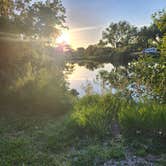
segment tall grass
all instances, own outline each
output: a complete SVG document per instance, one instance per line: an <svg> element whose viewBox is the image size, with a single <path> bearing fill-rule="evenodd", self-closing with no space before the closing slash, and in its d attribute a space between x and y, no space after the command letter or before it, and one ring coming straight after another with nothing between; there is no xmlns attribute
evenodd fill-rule
<svg viewBox="0 0 166 166"><path fill-rule="evenodd" d="M71 120L75 128L83 134L102 136L107 135L112 135L111 127L113 121L117 121L120 125L121 133L126 135L130 135L134 136L139 135L151 137L166 137L166 105L150 101L143 103L136 103L128 101L124 98L118 95L105 95L101 96L97 95L90 96L86 96L77 101L77 103L75 104L73 112L71 116Z"/></svg>
<svg viewBox="0 0 166 166"><path fill-rule="evenodd" d="M166 135L166 105L162 105L158 103L153 102L150 102L146 103L138 103L134 105L129 105L124 108L122 107L120 112L119 113L119 122L120 120L121 127L125 134L130 135L136 135L157 136L161 136L165 137Z"/></svg>
<svg viewBox="0 0 166 166"><path fill-rule="evenodd" d="M93 95L91 96L86 96L82 98L75 104L74 109L74 110L71 116L71 120L76 128L80 131L83 132L83 131L87 134L101 136L107 135L111 134L111 125L112 121L115 117L117 113L120 109L121 103L123 103L123 99L119 99L111 95L107 95L101 96L97 95Z"/></svg>

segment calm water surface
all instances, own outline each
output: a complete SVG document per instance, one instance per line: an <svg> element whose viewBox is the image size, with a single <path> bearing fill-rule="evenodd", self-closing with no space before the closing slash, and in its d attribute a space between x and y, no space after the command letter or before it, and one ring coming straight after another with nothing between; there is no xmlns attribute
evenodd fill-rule
<svg viewBox="0 0 166 166"><path fill-rule="evenodd" d="M110 71L115 67L110 63L105 63L101 65L96 69L92 70L91 70L86 67L86 65L82 66L80 66L77 64L73 64L73 67L71 72L66 72L66 76L67 76L66 80L68 81L70 89L75 89L79 92L80 96L83 96L85 93L84 87L88 86L87 85L87 84L91 84L93 87L93 92L95 93L99 93L99 95L102 91L101 85L99 80L96 79L97 74L98 76L99 71L104 70Z"/></svg>

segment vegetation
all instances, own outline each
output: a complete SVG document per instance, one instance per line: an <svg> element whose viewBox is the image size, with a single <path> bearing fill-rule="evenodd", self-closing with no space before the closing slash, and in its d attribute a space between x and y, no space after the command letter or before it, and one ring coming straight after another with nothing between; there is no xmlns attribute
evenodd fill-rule
<svg viewBox="0 0 166 166"><path fill-rule="evenodd" d="M166 95L165 97L166 91L165 87L166 81L166 68L165 64L166 60L165 48L166 50L165 43L166 27L165 25L166 23L162 21L166 18L166 16L165 11L161 11L163 12L156 13L154 17L154 23L158 28L162 34L160 42L158 45L159 49L160 47L161 52L160 56L155 58L147 57L140 58L138 62L136 62L132 68L136 75L134 76L138 77L133 79L137 80L141 80L138 82L145 84L149 87L151 88L151 89L159 99L159 100L163 102L166 100Z"/></svg>
<svg viewBox="0 0 166 166"><path fill-rule="evenodd" d="M87 135L89 134L95 136L93 135L101 136L105 135L110 134L112 120L115 118L115 112L118 112L120 106L123 102L122 100L120 105L119 103L121 102L117 102L117 99L112 96L107 95L101 97L97 95L94 96L86 96L83 98L79 100L77 104L75 104L74 111L72 115L72 119L74 124L77 128L78 131L84 131Z"/></svg>
<svg viewBox="0 0 166 166"><path fill-rule="evenodd" d="M115 48L130 45L128 44L134 43L134 42L136 35L137 31L136 27L131 26L130 24L125 21L121 21L117 23L111 23L109 27L103 32L103 40L104 40L103 42L107 44L111 44L112 47Z"/></svg>
<svg viewBox="0 0 166 166"><path fill-rule="evenodd" d="M126 134L133 134L133 135L137 134L141 134L154 137L157 136L161 136L165 137L165 120L166 116L165 109L165 105L158 105L157 103L153 103L149 102L150 103L145 103L129 106L129 105L122 109L119 114L119 118L122 128Z"/></svg>
<svg viewBox="0 0 166 166"><path fill-rule="evenodd" d="M103 32L102 34L102 38L98 43L98 44L93 45L89 45L86 49L82 48L79 48L71 53L72 57L72 59L76 60L83 59L87 59L107 62L109 61L114 62L118 61L122 61L123 63L122 65L126 64L131 61L131 60L136 59L142 54L142 50L149 47L156 47L160 50L161 41L165 33L165 24L164 26L165 20L165 10L152 14L152 18L153 22L150 26L146 26L139 28L132 25L126 21L120 21L116 23L112 22Z"/></svg>
<svg viewBox="0 0 166 166"><path fill-rule="evenodd" d="M1 68L0 77L0 85L2 89L1 92L0 100L2 104L2 108L6 112L7 107L14 108L14 110L30 109L33 112L32 110L44 110L42 111L56 110L62 113L66 111L70 104L69 95L67 91L67 85L63 76L64 57L55 56L55 50L46 43L52 33L58 36L58 30L54 26L63 26L65 16L64 15L65 11L60 1L30 2L32 1L2 1L1 5L0 22L1 26L0 30L2 34L0 41L0 70ZM15 37L12 39L10 35L11 31L13 35L19 34L23 34L30 37L28 41ZM38 39L31 40L35 34ZM3 34L8 35L4 38Z"/></svg>
<svg viewBox="0 0 166 166"><path fill-rule="evenodd" d="M17 42L18 43L2 41L1 42L0 50L4 53L1 56L1 73L0 75L1 79L0 84L2 88L0 98L2 110L10 109L13 107L13 111L17 110L28 109L36 111L37 110L49 111L53 110L62 113L66 111L70 104L69 96L69 92L67 92L67 85L64 79L62 71L63 71L63 65L64 63L63 58L55 57L53 49L49 48L42 47L42 44L37 42L27 43Z"/></svg>
<svg viewBox="0 0 166 166"><path fill-rule="evenodd" d="M19 34L21 33L29 36L44 37L57 37L58 30L57 26L62 27L64 27L65 17L65 10L60 0L52 1L47 0L45 1L41 1L35 2L31 0L16 1L10 0L4 0L6 1L1 1L0 8L1 8L0 15L0 28L1 32L14 33Z"/></svg>
<svg viewBox="0 0 166 166"><path fill-rule="evenodd" d="M79 56L78 59L97 60L95 64L97 66L104 60L114 59L119 60L119 54L123 57L127 53L141 50L142 48L155 45L160 49L159 54L154 56L148 55L141 55L127 67L116 67L112 72L100 71L98 78L102 81L103 89L107 84L116 89L116 94L91 94L91 86L85 87L87 95L81 98L77 97L78 93L74 90L69 90L63 71L65 67L65 56L60 54L51 46L50 39L50 35L57 36L59 32L57 26L64 27L65 11L60 0L40 2L34 2L30 0L20 1L13 1L9 0L0 2L0 30L3 32L0 41L0 84L1 88L0 101L0 165L8 166L13 165L48 165L63 166L61 165L81 166L102 165L110 160L116 165L120 164L126 160L131 160L134 158L129 158L129 153L133 156L146 157L150 154L159 157L153 160L153 164L164 165L166 156L166 113L165 109L166 93L166 68L165 64L166 58L166 28L165 24L166 16L165 11L153 14L153 24L149 27L144 27L139 30L125 21L121 21L118 23L111 23L109 27L103 33L103 38L96 46L90 46L86 49L80 48L76 51L71 53ZM18 35L23 34L33 40L21 40L11 39L11 32ZM93 64L89 61L86 65L93 70ZM136 93L137 99L135 98L134 93ZM4 38L4 34L8 36ZM128 58L124 60L128 62Z"/></svg>
<svg viewBox="0 0 166 166"><path fill-rule="evenodd" d="M51 116L53 115L51 113L43 115L40 112L40 116L25 115L25 112L21 114L17 115L14 113L11 121L9 115L1 116L1 135L0 154L1 158L0 163L2 165L8 165L15 164L20 165L24 164L39 165L98 165L102 164L108 160L112 159L119 160L124 160L127 148L132 149L132 153L138 156L145 156L149 153L156 155L165 154L165 121L164 117L166 117L164 107L166 106L153 103L134 105L134 103L127 103L124 97L123 101L119 100L119 96L106 95L106 96L93 95L88 97L86 96L80 100L76 101L75 108L71 114L64 117ZM113 139L112 134L112 122L115 117L113 116L118 114L118 117L122 131L123 137L121 137L117 140ZM95 109L97 104L99 109ZM102 109L101 105L106 105ZM83 106L86 110L82 109L80 110ZM161 156L161 160L165 160Z"/></svg>
<svg viewBox="0 0 166 166"><path fill-rule="evenodd" d="M79 131L86 133L86 135L95 135L99 136L107 135L111 135L111 126L113 121L118 117L121 128L124 133L131 135L139 134L144 135L156 137L160 136L165 137L166 136L165 121L166 116L165 109L165 104L160 104L153 102L141 103L135 104L135 102L129 101L124 97L120 97L119 95L106 95L102 96L96 95L91 96L86 96L79 100L75 105L74 111L71 116L72 123L76 128Z"/></svg>

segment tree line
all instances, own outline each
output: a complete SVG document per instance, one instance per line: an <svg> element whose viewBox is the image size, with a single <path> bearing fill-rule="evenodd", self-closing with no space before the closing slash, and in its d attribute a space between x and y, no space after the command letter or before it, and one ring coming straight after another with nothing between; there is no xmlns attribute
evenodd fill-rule
<svg viewBox="0 0 166 166"><path fill-rule="evenodd" d="M151 47L155 47L159 49L161 48L157 47L160 45L162 41L162 37L163 37L166 31L166 29L164 23L166 22L165 18L166 12L164 9L153 14L152 15L152 24L148 26L144 26L139 28L130 24L129 22L125 21L120 21L116 23L112 22L102 33L102 37L100 41L97 44L93 45L89 45L86 49L82 47L77 49L75 53L75 55L80 56L84 56L82 55L89 56L99 56L104 58L105 55L109 56L109 54L120 54L121 52L126 54L128 53L135 52L139 52L146 48Z"/></svg>

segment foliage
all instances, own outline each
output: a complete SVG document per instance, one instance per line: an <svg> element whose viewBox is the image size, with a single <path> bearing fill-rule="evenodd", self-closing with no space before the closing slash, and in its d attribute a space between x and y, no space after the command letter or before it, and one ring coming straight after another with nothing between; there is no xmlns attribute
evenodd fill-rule
<svg viewBox="0 0 166 166"><path fill-rule="evenodd" d="M131 26L128 22L124 21L121 21L117 23L111 23L109 27L107 28L106 29L103 33L103 39L106 43L107 44L111 44L112 47L115 48L122 46L125 46L129 44L130 43L134 42L134 41L137 31L136 27Z"/></svg>
<svg viewBox="0 0 166 166"><path fill-rule="evenodd" d="M128 106L124 108L122 107L120 112L119 113L119 119L121 126L121 127L125 134L132 135L138 135L157 136L155 137L160 136L165 137L166 135L166 130L165 125L166 127L165 121L166 123L166 118L165 105L160 105L156 103L152 103L148 102L150 103L145 103L134 105L128 105Z"/></svg>
<svg viewBox="0 0 166 166"><path fill-rule="evenodd" d="M1 129L0 148L0 165L8 166L13 165L30 165L34 166L39 165L61 165L63 156L58 156L54 155L54 157L46 151L45 152L41 149L45 148L45 143L42 139L38 139L41 135L41 133L46 133L47 130L49 130L49 126L48 122L54 117L58 118L52 114L43 114L42 112L38 112L36 116L36 114L32 112L28 114L24 111L21 111L23 112L17 114L16 112L8 113L4 113L0 112L1 116L0 119L2 130ZM45 131L45 127L48 129Z"/></svg>
<svg viewBox="0 0 166 166"><path fill-rule="evenodd" d="M103 70L99 71L99 75L98 76L105 84L108 83L109 83L112 88L116 88L119 91L124 91L128 84L129 84L129 80L127 78L127 73L128 75L126 68L122 67L116 67L118 68L114 68L111 72L109 72L105 70Z"/></svg>
<svg viewBox="0 0 166 166"><path fill-rule="evenodd" d="M86 58L91 57L97 57L101 58L102 55L104 59L104 55L107 55L108 57L108 54L111 54L112 50L111 48L107 47L104 48L99 46L100 45L89 45L86 49L82 48L77 48L77 49L73 54L75 55L73 56Z"/></svg>
<svg viewBox="0 0 166 166"><path fill-rule="evenodd" d="M24 139L20 139L6 140L1 139L1 143L0 158L0 164L3 165L9 165L13 164L20 165L20 163L26 163L28 159L30 159L31 158L33 162L34 158L31 152L31 151L26 150L27 143ZM30 163L30 160L29 161Z"/></svg>
<svg viewBox="0 0 166 166"><path fill-rule="evenodd" d="M81 65L85 65L91 70L93 70L93 66L97 66L94 64L97 64L102 65L103 61L105 63L111 62L114 66L118 66L121 65L125 66L133 59L131 56L133 50L135 50L135 49L132 44L131 48L130 46L128 46L114 49L110 47L102 47L98 45L90 45L85 49L81 51L80 48L74 51L70 54L69 59Z"/></svg>
<svg viewBox="0 0 166 166"><path fill-rule="evenodd" d="M166 100L166 90L165 86L166 82L166 63L165 65L166 60L166 56L165 52L166 48L165 31L165 24L164 20L166 17L165 11L163 11L156 14L154 16L154 23L160 31L162 35L160 35L160 41L158 47L161 49L160 56L154 55L145 55L139 58L138 61L134 62L130 67L130 70L134 72L135 73L134 80L138 82L140 83L138 84L143 84L147 85L148 88L151 88L151 91L154 92L158 99L163 102ZM162 23L162 27L161 25Z"/></svg>
<svg viewBox="0 0 166 166"><path fill-rule="evenodd" d="M111 95L100 96L96 95L91 95L93 96L86 96L79 100L74 107L74 110L71 116L71 119L73 124L78 131L83 131L87 134L99 136L108 135L111 133L111 126L112 121L115 117L120 108L120 106L124 103L123 99L119 100L119 99Z"/></svg>
<svg viewBox="0 0 166 166"><path fill-rule="evenodd" d="M1 8L0 15L1 16L13 17L17 12L19 13L23 13L21 14L25 13L28 7L28 4L32 1L30 0L15 1L11 0L4 0L6 1L1 0L0 7Z"/></svg>
<svg viewBox="0 0 166 166"><path fill-rule="evenodd" d="M166 31L165 26L165 10L163 10L158 12L157 12L152 15L153 22L149 27L145 26L141 28L138 28L131 25L127 22L125 21L121 21L117 23L111 23L109 27L104 31L103 32L102 40L100 40L98 46L102 48L103 48L107 45L109 45L114 48L122 48L127 46L128 47L128 51L142 51L142 49L150 47L157 47L162 37Z"/></svg>
<svg viewBox="0 0 166 166"><path fill-rule="evenodd" d="M90 59L100 61L106 61L110 60L111 62L116 63L117 61L122 62L119 64L125 65L130 61L136 58L138 54L141 54L139 52L146 48L151 47L158 47L159 44L163 35L163 32L155 22L153 23L149 26L145 26L141 28L134 27L127 22L125 21L121 21L117 23L111 23L109 27L104 31L103 30L103 35L102 40L100 40L98 44L93 45L89 45L86 49L82 48L80 48L72 53L72 58Z"/></svg>
<svg viewBox="0 0 166 166"><path fill-rule="evenodd" d="M138 33L137 44L136 42L137 47L142 49L154 46L156 47L159 43L159 38L161 38L161 34L162 36L161 32L158 27L154 24L153 24L148 27L145 26L141 28L139 32Z"/></svg>
<svg viewBox="0 0 166 166"><path fill-rule="evenodd" d="M133 83L136 84L137 89L141 92L142 91L140 87L143 86L145 87L146 95L147 97L152 99L152 98L163 103L166 101L166 90L165 86L166 82L166 56L165 52L166 48L166 43L164 31L164 24L163 20L165 19L165 12L163 11L154 17L154 23L149 27L143 27L139 32L137 47L140 48L139 41L140 43L140 40L144 47L149 44L149 40L152 39L160 50L161 51L155 54L148 54L140 55L132 62L125 68L118 67L111 71L110 73L106 71L104 72L100 72L100 77L103 81L107 82L112 86L117 89L122 91L126 91L128 86L131 86ZM160 25L160 24L163 24L162 29ZM126 93L130 96L132 94Z"/></svg>
<svg viewBox="0 0 166 166"><path fill-rule="evenodd" d="M33 117L33 114L27 116L23 115L18 117L18 115L14 114L9 119L3 115L3 118L1 115L1 126L7 130L1 132L0 145L0 164L6 166L15 164L20 165L50 165L54 165L58 166L65 165L80 165L91 164L96 163L96 165L101 164L108 160L112 158L119 160L124 158L124 146L120 143L115 143L109 138L106 144L101 141L97 140L93 137L89 137L83 138L79 137L77 132L70 126L68 122L65 121L70 117L62 118L55 116L54 118L51 114L43 115L39 112L38 116ZM20 121L22 121L22 125L27 126L26 123L30 123L30 127L22 128L18 128ZM45 115L47 117L45 120ZM18 127L13 127L13 125Z"/></svg>
<svg viewBox="0 0 166 166"><path fill-rule="evenodd" d="M25 108L30 108L34 110L36 109L48 111L51 110L60 110L61 113L68 109L70 105L70 101L69 96L67 90L67 85L64 79L62 71L63 71L64 61L63 57L59 57L54 55L54 49L51 48L47 48L40 43L36 42L32 43L28 43L18 42L17 43L11 42L1 41L0 51L2 51L0 65L1 70L0 77L0 84L3 88L1 92L0 100L3 106L10 106L16 108L20 107L19 110Z"/></svg>
<svg viewBox="0 0 166 166"><path fill-rule="evenodd" d="M88 166L95 165L99 165L103 164L103 163L111 158L118 159L123 159L124 157L124 150L122 146L120 145L111 145L107 147L104 147L100 145L89 145L88 147L84 149L79 151L79 152L72 154L71 157L72 159L71 164L77 166L84 166L84 165Z"/></svg>
<svg viewBox="0 0 166 166"><path fill-rule="evenodd" d="M1 32L14 33L21 33L32 36L36 34L41 37L45 37L56 36L58 32L58 27L56 26L63 27L63 23L65 22L65 10L63 6L62 5L61 1L57 0L53 1L45 0L47 1L41 1L35 2L30 0L18 1L9 0L5 1L2 1L2 3L0 3L1 10L0 15L0 28Z"/></svg>
<svg viewBox="0 0 166 166"><path fill-rule="evenodd" d="M165 101L166 95L165 97L166 91L165 87L166 81L166 72L165 61L163 61L163 58L143 57L144 58L139 58L139 61L135 62L130 65L130 71L134 72L136 74L133 74L131 79L139 84L146 85L155 95L157 100L159 100L163 102Z"/></svg>
<svg viewBox="0 0 166 166"><path fill-rule="evenodd" d="M151 137L152 135L150 131L154 129L148 129L150 136L147 140L146 138L147 132L142 132L148 126L155 126L156 133L159 138L162 138L159 132L158 127L165 130L165 119L161 118L166 116L162 106L149 103L148 107L144 108L145 104L139 105L129 103L125 105L119 96L111 96L107 95L102 97L97 95L83 97L83 98L76 102L75 110L65 117L61 117L55 116L49 112L43 114L40 110L36 115L32 112L28 114L24 111L17 114L14 112L10 114L6 113L7 114L2 113L0 117L0 131L1 135L0 142L0 165L11 165L15 164L20 165L55 165L59 166L64 165L100 165L111 159L117 160L121 160L125 158L125 150L126 146L134 149L134 155L144 156L148 153L154 152L156 154L164 153L165 149L164 143L158 138L155 142L156 137ZM132 136L135 126L135 122L140 132L134 133L134 138L128 142L124 142L112 140L112 138L108 132L110 129L101 135L100 128L96 130L96 133L92 133L92 125L86 126L86 130L75 121L75 118L73 122L73 115L81 109L85 104L88 108L98 106L101 111L101 107L105 108L108 106L110 110L110 115L114 112L119 112L120 122L123 133L125 130ZM141 108L137 110L144 110L148 112L145 116L139 116L136 114L129 119L126 118L125 113L130 117L129 115L133 115L138 107ZM92 123L103 124L98 122L99 119L90 114L89 115L88 119L96 121ZM112 117L107 114L109 117L104 117L103 121L107 123L104 119L108 119L110 125ZM143 142L137 139L138 137L142 138ZM152 120L151 125L146 124ZM139 124L137 118L141 119ZM161 111L162 115L157 113ZM155 105L154 109L150 108ZM84 111L81 116L84 116ZM78 116L77 120L79 120Z"/></svg>
<svg viewBox="0 0 166 166"><path fill-rule="evenodd" d="M0 119L0 165L98 165L103 163L111 158L120 159L124 158L124 148L121 143L109 144L107 140L110 140L112 132L111 128L113 121L118 119L124 136L135 136L144 138L147 136L152 142L146 145L132 141L132 146L136 149L135 154L141 156L145 156L148 152L157 151L164 147L160 141L166 137L166 125L165 98L165 77L166 79L165 60L166 41L165 32L165 13L161 12L154 16L154 24L148 28L143 28L140 33L140 40L149 45L149 39L155 40L157 35L161 35L157 46L162 50L160 56L152 57L145 55L147 57L140 57L137 62L132 63L129 69L117 68L110 73L103 71L99 73L104 82L108 81L115 87L122 90L125 89L128 84L133 81L139 85L144 84L156 95L160 102L149 101L142 103L135 103L125 97L123 97L124 93L110 94L101 96L89 94L80 99L76 98L73 110L67 119L62 119L63 123L55 124L60 120L60 115L71 108L71 100L67 86L63 74L64 60L62 56L55 56L55 50L38 42L24 42L0 41L0 83L1 89L0 100L1 104ZM55 25L63 26L65 17L64 14L65 11L60 0L40 2L42 1L32 3L30 0L20 1L15 1L7 0L0 4L0 26L2 31L29 34L37 34L40 36L48 36L53 33L57 34L57 28ZM103 48L104 44L102 40L99 45L90 46L86 49L80 48L77 53L89 57L94 55L100 58L101 54L111 60L112 54L119 55L126 53L133 49L133 42L138 38L137 33L137 29L126 22L120 22L116 24L112 23L105 34L105 40L115 47L120 47L115 49L107 47ZM87 63L88 68L94 68L93 63ZM77 91L71 90L72 95L77 95Z"/></svg>
<svg viewBox="0 0 166 166"><path fill-rule="evenodd" d="M166 56L166 34L165 34L162 39L162 42L160 47L161 51L161 54L163 59L163 61Z"/></svg>
<svg viewBox="0 0 166 166"><path fill-rule="evenodd" d="M153 14L152 17L153 20L155 25L157 25L157 26L160 30L162 33L163 36L166 32L166 12L163 8L163 10L161 10Z"/></svg>

